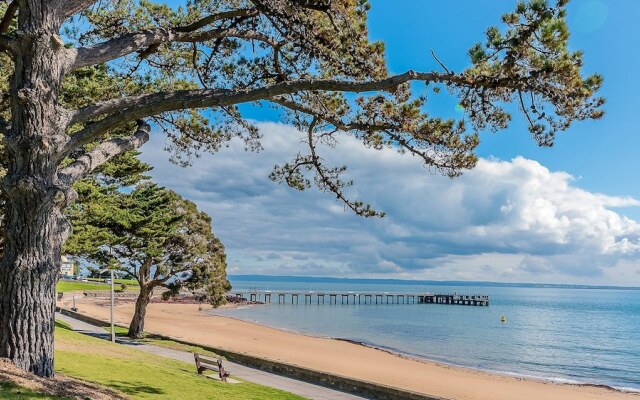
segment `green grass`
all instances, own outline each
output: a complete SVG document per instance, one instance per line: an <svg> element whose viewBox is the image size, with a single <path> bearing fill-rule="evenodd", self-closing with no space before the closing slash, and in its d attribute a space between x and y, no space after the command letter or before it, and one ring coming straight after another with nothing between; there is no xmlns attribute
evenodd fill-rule
<svg viewBox="0 0 640 400"><path fill-rule="evenodd" d="M106 291L110 290L110 286L102 284L86 282L74 281L59 281L56 287L56 291L66 293L64 292L85 291L98 291L102 290ZM135 287L128 286L126 290L138 290L137 284ZM122 292L119 284L115 286L115 292Z"/></svg>
<svg viewBox="0 0 640 400"><path fill-rule="evenodd" d="M198 346L181 343L173 340L158 337L151 335L147 337L145 332L145 338L136 340L139 342L171 349L181 351L193 353L197 353L214 357L218 357L215 353ZM117 336L128 336L128 327L124 327L116 325L114 327ZM109 325L103 326L103 328L107 333L111 333L111 328Z"/></svg>
<svg viewBox="0 0 640 400"><path fill-rule="evenodd" d="M71 325L64 321L56 319L55 322L55 327L57 328L61 328L69 330L73 330L72 329Z"/></svg>
<svg viewBox="0 0 640 400"><path fill-rule="evenodd" d="M134 399L182 399L187 400L212 399L256 400L261 399L296 400L302 397L278 390L246 382L238 384L226 384L196 374L194 365L150 354L128 347L80 334L58 326L56 330L56 371L70 376L104 385L120 391Z"/></svg>
<svg viewBox="0 0 640 400"><path fill-rule="evenodd" d="M114 325L114 331L115 329L116 336L126 336L128 333L128 328L116 325ZM111 332L111 328L110 325L106 325L108 326L103 326L103 329L109 333Z"/></svg>
<svg viewBox="0 0 640 400"><path fill-rule="evenodd" d="M115 279L115 283L117 284L121 284L132 285L137 287L139 284L137 280L133 279ZM92 281L99 282L103 282L105 278L84 278L91 282Z"/></svg>
<svg viewBox="0 0 640 400"><path fill-rule="evenodd" d="M52 396L35 392L26 388L21 387L12 383L6 382L0 382L0 399L7 400L30 400L34 399L47 400L54 400L67 399L65 398L56 396Z"/></svg>
<svg viewBox="0 0 640 400"><path fill-rule="evenodd" d="M84 282L66 281L59 281L56 287L56 291L59 292L87 291L104 290L108 290L110 286L104 285L100 285L93 283Z"/></svg>
<svg viewBox="0 0 640 400"><path fill-rule="evenodd" d="M139 340L139 341L144 343L167 348L175 350L193 353L197 353L213 357L218 357L215 353L198 346L189 345L166 339L150 337Z"/></svg>

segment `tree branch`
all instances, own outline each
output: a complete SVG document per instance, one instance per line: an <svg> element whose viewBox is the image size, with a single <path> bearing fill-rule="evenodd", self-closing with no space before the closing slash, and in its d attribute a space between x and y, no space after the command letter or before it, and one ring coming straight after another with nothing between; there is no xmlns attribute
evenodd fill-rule
<svg viewBox="0 0 640 400"><path fill-rule="evenodd" d="M140 31L126 34L89 47L82 47L75 49L75 59L72 65L71 70L86 66L98 64L117 59L145 48L165 43L176 42L188 43L199 42L226 37L261 40L272 45L277 43L266 35L253 31L246 31L235 29L215 29L202 32L196 32L199 28L209 25L218 20L257 15L256 11L252 9L243 9L215 14L201 19L189 25L181 27L161 28Z"/></svg>
<svg viewBox="0 0 640 400"><path fill-rule="evenodd" d="M248 17L258 15L258 11L254 8L248 9L242 9L223 12L216 14L210 15L192 23L188 25L176 28L175 31L178 32L192 32L197 30L203 27L211 24L217 21L224 19L230 19L240 17Z"/></svg>
<svg viewBox="0 0 640 400"><path fill-rule="evenodd" d="M360 202L355 202L346 197L342 189L350 184L346 184L339 179L339 172L332 172L327 170L322 163L320 157L318 156L314 142L314 131L319 119L314 116L312 121L309 126L307 131L308 145L310 151L311 163L316 172L316 182L319 189L334 193L339 201L340 201L357 215L367 217L384 217L384 213L378 212L372 209L369 205L365 205Z"/></svg>
<svg viewBox="0 0 640 400"><path fill-rule="evenodd" d="M59 178L66 183L70 184L82 178L112 158L125 152L131 150L138 148L149 140L150 125L142 120L138 122L138 129L134 135L126 138L114 138L98 145L95 149L80 157L76 161L64 168L59 173Z"/></svg>
<svg viewBox="0 0 640 400"><path fill-rule="evenodd" d="M153 93L110 100L78 110L72 118L71 123L83 123L89 120L109 115L101 120L89 124L83 129L72 135L65 151L65 155L77 148L95 140L109 131L127 122L175 110L221 107L262 100L270 100L278 96L305 91L337 91L354 93L385 90L393 91L401 84L412 81L420 81L428 83L443 83L455 85L459 87L496 88L505 86L525 88L527 76L514 83L515 78L494 78L490 77L472 78L464 75L446 74L434 72L416 72L411 70L404 73L379 80L363 81L348 81L328 79L304 79L273 84L263 87L231 90L227 89L204 89Z"/></svg>
<svg viewBox="0 0 640 400"><path fill-rule="evenodd" d="M390 124L369 124L353 122L344 122L339 117L327 115L326 113L322 113L312 109L302 104L289 100L281 96L279 96L269 100L288 109L310 115L311 116L316 117L320 120L327 122L336 128L345 131L357 130L360 131L384 131L398 129L398 127Z"/></svg>
<svg viewBox="0 0 640 400"><path fill-rule="evenodd" d="M88 8L97 1L95 0L59 0L61 10L61 14L64 19L68 18Z"/></svg>
<svg viewBox="0 0 640 400"><path fill-rule="evenodd" d="M18 10L18 4L16 0L14 0L8 5L4 15L0 23L0 33L6 33L10 26L12 21L16 14Z"/></svg>
<svg viewBox="0 0 640 400"><path fill-rule="evenodd" d="M146 30L123 35L92 46L73 49L70 51L75 53L75 59L71 66L71 70L102 63L119 58L132 53L149 46L171 41L175 38L175 34L172 30L161 28Z"/></svg>
<svg viewBox="0 0 640 400"><path fill-rule="evenodd" d="M437 160L427 151L421 151L414 146L398 132L403 127L390 124L370 124L355 122L345 122L335 116L329 116L298 103L289 100L283 97L278 97L271 100L273 102L291 110L297 111L311 116L318 120L324 121L343 131L379 132L383 132L400 146L413 155L419 157L427 164L442 168L447 167Z"/></svg>

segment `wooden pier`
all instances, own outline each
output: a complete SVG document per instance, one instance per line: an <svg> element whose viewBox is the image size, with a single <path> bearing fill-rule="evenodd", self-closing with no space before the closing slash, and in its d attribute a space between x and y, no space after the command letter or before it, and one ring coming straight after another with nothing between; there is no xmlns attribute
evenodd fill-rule
<svg viewBox="0 0 640 400"><path fill-rule="evenodd" d="M489 297L485 295L444 294L426 293L350 292L278 291L239 291L231 293L238 298L253 302L265 303L294 304L328 304L332 305L341 304L345 305L354 304L437 304L479 306L489 306Z"/></svg>

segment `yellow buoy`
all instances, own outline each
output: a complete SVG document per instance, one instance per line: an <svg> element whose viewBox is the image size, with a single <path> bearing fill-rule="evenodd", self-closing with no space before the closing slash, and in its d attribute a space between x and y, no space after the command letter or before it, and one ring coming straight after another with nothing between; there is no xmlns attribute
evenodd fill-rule
<svg viewBox="0 0 640 400"><path fill-rule="evenodd" d="M503 315L502 314L501 321L503 323L505 323L507 321L505 316Z"/></svg>

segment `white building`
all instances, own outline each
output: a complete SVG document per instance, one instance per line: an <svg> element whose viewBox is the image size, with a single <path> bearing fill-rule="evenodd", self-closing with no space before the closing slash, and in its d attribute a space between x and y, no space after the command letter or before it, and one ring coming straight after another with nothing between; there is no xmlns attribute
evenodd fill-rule
<svg viewBox="0 0 640 400"><path fill-rule="evenodd" d="M70 276L75 275L75 262L71 261L65 256L63 255L61 258L61 266L60 271L61 275L63 275Z"/></svg>

